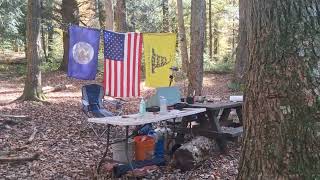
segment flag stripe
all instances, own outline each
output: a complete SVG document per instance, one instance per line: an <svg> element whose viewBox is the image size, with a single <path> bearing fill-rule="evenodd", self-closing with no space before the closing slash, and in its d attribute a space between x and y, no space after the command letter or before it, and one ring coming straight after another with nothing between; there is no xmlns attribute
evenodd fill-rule
<svg viewBox="0 0 320 180"><path fill-rule="evenodd" d="M134 95L136 91L135 86L136 88L136 86L135 82L137 81L136 78L136 74L137 70L136 69L137 66L136 61L137 63L136 58L136 53L133 53L133 62L134 66L133 71L133 80L132 84L133 82L133 85L132 90ZM137 46L136 41L137 43L137 35L134 35L134 40L133 40L134 42L133 43L134 47L134 51L136 52L138 51L135 51Z"/></svg>
<svg viewBox="0 0 320 180"><path fill-rule="evenodd" d="M106 69L107 61L104 61L104 75L103 84L104 90L105 92L103 93L107 94L108 89L107 88L107 83L106 82L107 78L106 75L107 77Z"/></svg>
<svg viewBox="0 0 320 180"><path fill-rule="evenodd" d="M114 68L114 61L112 60L110 60L111 72L111 77L110 75L111 83L111 87L110 85L111 89L111 94L113 97L115 93L114 92L115 89L114 84L115 75Z"/></svg>
<svg viewBox="0 0 320 180"><path fill-rule="evenodd" d="M127 97L128 96L127 89L128 89L127 82L128 76L127 67L129 62L126 60L128 56L128 55L127 51L124 51L124 63L123 61L124 71L123 75L124 79L123 84L123 88L122 90L124 93L123 97ZM128 39L127 33L125 36L125 41L126 43ZM124 49L127 49L128 45L129 44L125 43L124 46L125 46Z"/></svg>
<svg viewBox="0 0 320 180"><path fill-rule="evenodd" d="M143 34L139 33L138 44L137 52L138 66L138 78L137 87L135 87L139 89L137 89L138 93L137 91L138 96L140 96L140 90L141 74L141 63L142 47L142 35Z"/></svg>
<svg viewBox="0 0 320 180"><path fill-rule="evenodd" d="M120 96L121 80L121 66L122 62L120 61L116 61L117 65L117 96Z"/></svg>
<svg viewBox="0 0 320 180"><path fill-rule="evenodd" d="M127 58L125 60L128 62L127 67L127 87L126 92L127 90L127 97L131 96L130 95L130 87L131 89L130 84L130 65L132 62L130 61L131 53L130 49L131 47L131 43L130 45L131 40L131 36L129 33L127 34L128 38L126 42L127 42L127 48L125 48L125 52L129 53L128 54Z"/></svg>
<svg viewBox="0 0 320 180"><path fill-rule="evenodd" d="M130 93L129 97L132 97L133 95L133 81L134 77L133 72L134 66L133 57L134 43L133 45L134 39L131 35L131 33L129 33L131 37L131 39L129 43L130 43L130 48L129 50L131 55L130 58L130 71L129 69L130 75Z"/></svg>
<svg viewBox="0 0 320 180"><path fill-rule="evenodd" d="M108 94L111 94L111 62L108 58L106 61L107 61L108 72L107 73L108 75L106 80L106 84L108 84Z"/></svg>

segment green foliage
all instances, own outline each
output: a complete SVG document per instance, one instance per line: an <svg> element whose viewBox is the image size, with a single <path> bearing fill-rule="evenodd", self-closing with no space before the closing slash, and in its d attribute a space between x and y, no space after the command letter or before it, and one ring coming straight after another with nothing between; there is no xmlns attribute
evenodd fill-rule
<svg viewBox="0 0 320 180"><path fill-rule="evenodd" d="M26 17L27 1L25 0L0 0L0 30L1 34L0 35L0 39L3 39L2 43L4 42L8 42L8 41L16 43L15 45L19 45L24 44L25 40L25 35L26 23L25 19Z"/></svg>
<svg viewBox="0 0 320 180"><path fill-rule="evenodd" d="M211 59L207 56L208 51L209 37L207 29L206 55L204 53L204 71L216 73L229 73L233 71L234 51L232 44L232 38L237 35L237 31L232 31L238 27L238 4L231 1L217 0L212 2L212 23L217 22L217 27L212 27L216 30L212 36L218 38L218 53ZM2 41L0 45L0 49L13 49L14 46L19 46L22 51L25 41L27 6L27 0L0 0L0 38ZM53 29L61 26L61 18L56 8L59 7L59 0L43 0L42 18L41 23L43 27L45 41L48 47L46 49L48 53L48 58L42 60L42 70L47 71L56 70L59 66L61 62L63 54L62 34L60 29ZM152 32L162 32L162 1L156 0L136 0L136 1L126 1L127 19L129 31ZM188 44L190 44L190 31L191 9L191 0L183 0L185 26L186 30ZM169 1L169 23L171 32L177 32L176 5L176 1ZM99 55L99 73L103 72L103 51L101 48ZM53 42L49 43L48 34L54 30ZM177 50L177 65L181 68L181 62L180 55ZM23 68L17 68L21 73Z"/></svg>
<svg viewBox="0 0 320 180"><path fill-rule="evenodd" d="M243 92L245 87L244 84L242 84L235 82L229 82L231 83L227 83L229 84L227 85L230 90L235 91L242 91Z"/></svg>
<svg viewBox="0 0 320 180"><path fill-rule="evenodd" d="M234 64L230 62L205 62L204 67L204 71L207 72L215 73L220 74L226 74L231 73L233 72L233 68Z"/></svg>
<svg viewBox="0 0 320 180"><path fill-rule="evenodd" d="M147 1L143 0L136 0L134 1L127 1L127 15L129 30L131 31L135 31L135 30L143 32L159 32L161 31L162 23L162 10L161 1L155 0L151 0Z"/></svg>
<svg viewBox="0 0 320 180"><path fill-rule="evenodd" d="M0 72L7 72L11 74L10 76L22 76L26 74L26 64L17 64L13 65L9 64L0 64Z"/></svg>
<svg viewBox="0 0 320 180"><path fill-rule="evenodd" d="M234 68L234 61L231 59L230 61L228 56L226 56L222 59L228 59L227 61L225 60L221 60L215 61L210 59L208 55L209 54L204 54L204 71L207 72L221 74L225 74L232 73Z"/></svg>

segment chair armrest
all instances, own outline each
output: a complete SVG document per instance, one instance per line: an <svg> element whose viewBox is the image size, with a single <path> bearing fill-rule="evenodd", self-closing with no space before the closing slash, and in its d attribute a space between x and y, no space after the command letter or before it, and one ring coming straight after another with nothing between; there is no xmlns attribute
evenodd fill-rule
<svg viewBox="0 0 320 180"><path fill-rule="evenodd" d="M102 99L102 102L105 103L111 104L114 105L122 105L128 102L128 101L125 100L121 98L115 98L112 100L108 100Z"/></svg>
<svg viewBox="0 0 320 180"><path fill-rule="evenodd" d="M108 100L102 99L102 102L103 104L106 103L114 105L117 105L117 102L114 100Z"/></svg>
<svg viewBox="0 0 320 180"><path fill-rule="evenodd" d="M89 106L89 102L83 99L82 100L82 104L86 106Z"/></svg>
<svg viewBox="0 0 320 180"><path fill-rule="evenodd" d="M124 103L127 102L127 101L121 98L117 98L119 97L115 98L115 99L119 100L119 101Z"/></svg>

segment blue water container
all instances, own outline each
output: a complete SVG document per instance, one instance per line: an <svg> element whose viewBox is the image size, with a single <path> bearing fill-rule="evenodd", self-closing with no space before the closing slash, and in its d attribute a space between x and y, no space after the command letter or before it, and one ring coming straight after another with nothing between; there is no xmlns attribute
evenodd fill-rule
<svg viewBox="0 0 320 180"><path fill-rule="evenodd" d="M160 138L160 140L159 138L155 145L154 156L154 157L159 158L164 158L164 138Z"/></svg>

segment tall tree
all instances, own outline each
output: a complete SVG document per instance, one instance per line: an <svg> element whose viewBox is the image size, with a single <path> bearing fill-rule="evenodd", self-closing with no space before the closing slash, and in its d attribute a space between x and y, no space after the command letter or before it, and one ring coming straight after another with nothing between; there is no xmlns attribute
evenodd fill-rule
<svg viewBox="0 0 320 180"><path fill-rule="evenodd" d="M54 30L53 26L55 17L55 15L54 11L56 3L55 0L47 0L41 2L42 10L43 10L41 16L42 14L42 22L41 33L44 34L42 39L43 49L45 51L44 53L46 60L50 60L52 58L53 54L53 42Z"/></svg>
<svg viewBox="0 0 320 180"><path fill-rule="evenodd" d="M106 15L103 4L101 1L102 0L97 0L95 1L96 5L96 11L98 12L99 20L99 25L101 29L104 29L105 27L105 20L106 16L104 15Z"/></svg>
<svg viewBox="0 0 320 180"><path fill-rule="evenodd" d="M59 69L63 71L67 71L68 66L68 62L69 44L69 40L68 25L70 24L79 25L79 8L76 0L62 0L61 15L62 13L62 23L64 28L63 31L63 49L64 47L63 61L62 61L60 66Z"/></svg>
<svg viewBox="0 0 320 180"><path fill-rule="evenodd" d="M235 54L234 53L236 42L236 36L235 21L235 16L233 16L232 21L232 54ZM232 6L235 7L235 2L236 4L235 0L232 0ZM233 56L235 55L233 55L231 55Z"/></svg>
<svg viewBox="0 0 320 180"><path fill-rule="evenodd" d="M248 18L247 22L248 34L249 62L245 95L244 114L245 129L241 160L239 167L238 179L320 179L320 173L320 78L320 20L320 4L318 0L281 0L248 0Z"/></svg>
<svg viewBox="0 0 320 180"><path fill-rule="evenodd" d="M188 44L186 36L184 21L183 4L182 0L177 0L177 15L179 31L179 40L180 52L182 60L182 71L186 73L188 68L189 61L187 45Z"/></svg>
<svg viewBox="0 0 320 180"><path fill-rule="evenodd" d="M45 24L44 26L43 22L40 26L41 30L40 29L41 35L42 46L43 54L44 55L46 62L48 59L47 49L46 38L46 33L44 29ZM44 5L42 0L40 4L41 6L41 10L45 9L44 8ZM42 13L41 19L44 19L43 14L45 13Z"/></svg>
<svg viewBox="0 0 320 180"><path fill-rule="evenodd" d="M219 53L219 43L220 37L219 33L220 35L219 28L218 19L216 19L213 24L213 54L216 55ZM216 60L218 60L217 58Z"/></svg>
<svg viewBox="0 0 320 180"><path fill-rule="evenodd" d="M212 0L209 0L209 13L208 17L209 17L208 19L209 23L208 21L209 27L209 55L211 61L213 57L212 50L212 46L213 48L212 43L212 8L211 10L212 6Z"/></svg>
<svg viewBox="0 0 320 180"><path fill-rule="evenodd" d="M41 8L40 1L42 0L28 0L27 24L27 51L26 55L27 59L27 71L24 90L22 96L18 100L23 100L40 101L44 99L42 92L41 82L40 59L41 44L40 35Z"/></svg>
<svg viewBox="0 0 320 180"><path fill-rule="evenodd" d="M113 7L112 0L105 0L105 29L109 30L113 30L114 28L114 16Z"/></svg>
<svg viewBox="0 0 320 180"><path fill-rule="evenodd" d="M246 64L248 60L248 54L249 48L248 50L247 35L246 19L247 15L246 13L247 9L247 1L245 0L239 0L239 40L238 45L236 51L236 58L234 72L234 82L240 83L244 83L245 71Z"/></svg>
<svg viewBox="0 0 320 180"><path fill-rule="evenodd" d="M163 19L162 24L162 31L165 32L169 32L169 26L170 28L169 23L169 5L168 0L162 0L162 11L163 15L162 19L163 17L162 21Z"/></svg>
<svg viewBox="0 0 320 180"><path fill-rule="evenodd" d="M115 12L114 13L115 26L115 30L118 32L125 32L127 31L126 14L126 1L124 0L116 0Z"/></svg>
<svg viewBox="0 0 320 180"><path fill-rule="evenodd" d="M189 82L188 89L188 94L192 94L195 90L196 95L201 95L203 79L203 57L205 41L206 21L206 1L204 0L192 0L191 5L191 25L190 29L191 35L190 33L191 38L190 53L190 62L188 68L188 78Z"/></svg>

